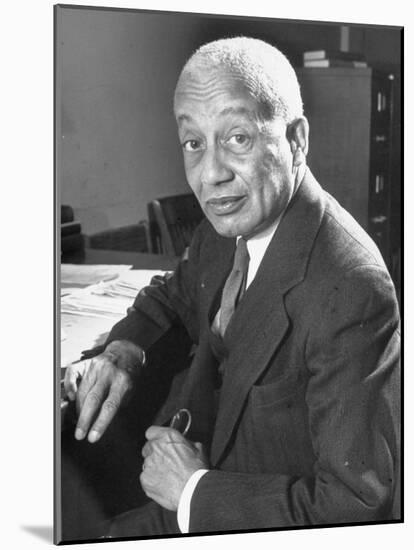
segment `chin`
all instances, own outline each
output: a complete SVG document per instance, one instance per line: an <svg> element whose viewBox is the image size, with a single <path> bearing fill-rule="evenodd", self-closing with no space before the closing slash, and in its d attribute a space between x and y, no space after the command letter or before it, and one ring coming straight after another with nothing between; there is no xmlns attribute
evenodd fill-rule
<svg viewBox="0 0 414 550"><path fill-rule="evenodd" d="M242 225L238 224L234 221L228 220L223 224L223 220L211 219L210 217L210 222L213 226L215 230L220 236L228 238L234 238L240 236L246 236L251 233L251 229Z"/></svg>

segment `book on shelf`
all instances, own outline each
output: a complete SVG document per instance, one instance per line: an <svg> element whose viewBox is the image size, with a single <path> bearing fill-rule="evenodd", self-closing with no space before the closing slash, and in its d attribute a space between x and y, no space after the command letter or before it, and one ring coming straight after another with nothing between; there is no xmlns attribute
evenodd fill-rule
<svg viewBox="0 0 414 550"><path fill-rule="evenodd" d="M319 50L305 51L303 54L303 58L304 62L307 61L327 59L333 59L353 61L365 61L364 55L360 53L347 51L321 49Z"/></svg>
<svg viewBox="0 0 414 550"><path fill-rule="evenodd" d="M338 67L361 68L365 68L368 66L366 61L357 61L337 59L320 59L318 60L314 60L304 61L303 67L308 68L321 68Z"/></svg>

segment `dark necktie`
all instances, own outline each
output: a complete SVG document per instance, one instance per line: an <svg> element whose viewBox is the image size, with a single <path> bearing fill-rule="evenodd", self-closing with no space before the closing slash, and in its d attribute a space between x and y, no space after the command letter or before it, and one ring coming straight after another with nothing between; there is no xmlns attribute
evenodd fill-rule
<svg viewBox="0 0 414 550"><path fill-rule="evenodd" d="M220 335L223 337L229 322L234 312L246 289L247 274L249 262L249 255L246 242L243 238L239 238L234 258L233 266L224 286L221 300L220 311L220 322L219 327Z"/></svg>

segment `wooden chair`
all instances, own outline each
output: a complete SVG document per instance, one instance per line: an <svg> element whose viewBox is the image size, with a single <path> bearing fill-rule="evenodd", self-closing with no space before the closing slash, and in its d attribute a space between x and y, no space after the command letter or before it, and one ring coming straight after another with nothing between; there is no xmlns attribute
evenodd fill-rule
<svg viewBox="0 0 414 550"><path fill-rule="evenodd" d="M203 218L203 213L199 204L193 193L165 197L151 201L148 205L149 235L150 234L151 252L160 253L170 255L181 256L190 243L195 229Z"/></svg>

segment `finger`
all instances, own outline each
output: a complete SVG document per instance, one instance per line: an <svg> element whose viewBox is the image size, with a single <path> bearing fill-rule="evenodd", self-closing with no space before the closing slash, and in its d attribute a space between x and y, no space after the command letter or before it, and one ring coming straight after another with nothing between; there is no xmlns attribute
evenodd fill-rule
<svg viewBox="0 0 414 550"><path fill-rule="evenodd" d="M195 442L193 443L196 448L200 453L204 452L203 446L202 443L198 442Z"/></svg>
<svg viewBox="0 0 414 550"><path fill-rule="evenodd" d="M152 443L148 441L147 442L143 447L141 453L143 457L144 458L146 458L153 452L152 447Z"/></svg>
<svg viewBox="0 0 414 550"><path fill-rule="evenodd" d="M149 493L154 494L154 477L150 470L149 466L144 463L142 471L139 477L141 486L147 496L151 496L150 495ZM153 499L153 496L149 497Z"/></svg>
<svg viewBox="0 0 414 550"><path fill-rule="evenodd" d="M149 489L151 485L151 481L153 481L153 477L151 473L151 468L147 460L145 460L142 466L142 470L139 477L140 477L140 483L144 490L148 490Z"/></svg>
<svg viewBox="0 0 414 550"><path fill-rule="evenodd" d="M88 359L73 363L67 366L64 381L64 387L66 395L68 396L70 400L74 400L75 396L77 392L77 383L78 379L83 377L88 370L91 363L91 359Z"/></svg>
<svg viewBox="0 0 414 550"><path fill-rule="evenodd" d="M85 399L81 409L75 433L75 438L79 440L83 439L88 431L92 421L105 398L106 388L105 383L95 383L90 390Z"/></svg>
<svg viewBox="0 0 414 550"><path fill-rule="evenodd" d="M181 435L181 433L174 429L169 427L155 426L150 426L145 433L145 437L149 440L159 439L164 438L162 439L167 439L174 442L181 442L186 439Z"/></svg>
<svg viewBox="0 0 414 550"><path fill-rule="evenodd" d="M131 386L130 380L128 376L124 376L124 372L120 372L113 383L111 387L108 395L102 406L98 416L88 436L88 441L91 443L98 441L109 425L119 408L122 400L124 396Z"/></svg>
<svg viewBox="0 0 414 550"><path fill-rule="evenodd" d="M76 401L78 415L83 408L86 398L94 385L96 381L97 376L96 372L95 363L91 363L91 367L84 374L81 381L76 394Z"/></svg>
<svg viewBox="0 0 414 550"><path fill-rule="evenodd" d="M64 385L65 393L71 401L74 401L77 390L77 381L80 375L77 367L73 366L68 366L66 370L64 381Z"/></svg>
<svg viewBox="0 0 414 550"><path fill-rule="evenodd" d="M149 488L147 483L148 483L147 475L144 470L144 466L143 469L139 477L140 484L145 494L147 494L146 492Z"/></svg>

